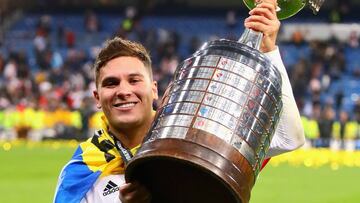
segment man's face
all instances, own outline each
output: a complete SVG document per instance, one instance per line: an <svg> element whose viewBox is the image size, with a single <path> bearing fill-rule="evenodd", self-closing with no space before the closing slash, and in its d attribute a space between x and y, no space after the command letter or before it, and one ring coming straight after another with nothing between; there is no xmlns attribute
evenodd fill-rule
<svg viewBox="0 0 360 203"><path fill-rule="evenodd" d="M118 57L111 60L100 70L96 92L94 90L94 96L97 102L97 106L102 109L109 122L111 128L120 129L124 129L146 125L152 118L152 104L154 100L158 99L157 86L156 82L152 81L150 78L149 73L143 63L135 57L123 57Z"/></svg>

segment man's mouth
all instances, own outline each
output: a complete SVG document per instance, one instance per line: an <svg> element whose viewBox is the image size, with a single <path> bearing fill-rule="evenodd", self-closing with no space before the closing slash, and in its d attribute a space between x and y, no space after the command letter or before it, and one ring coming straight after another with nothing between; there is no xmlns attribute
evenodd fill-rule
<svg viewBox="0 0 360 203"><path fill-rule="evenodd" d="M119 108L129 108L133 107L138 103L136 102L128 102L126 103L117 103L113 105L114 107Z"/></svg>

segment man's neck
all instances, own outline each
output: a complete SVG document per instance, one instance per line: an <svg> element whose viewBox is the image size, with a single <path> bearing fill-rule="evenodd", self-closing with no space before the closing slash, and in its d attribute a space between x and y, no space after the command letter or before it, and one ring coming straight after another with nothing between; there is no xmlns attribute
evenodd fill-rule
<svg viewBox="0 0 360 203"><path fill-rule="evenodd" d="M130 129L124 129L118 130L112 129L110 130L119 141L120 139L120 141L124 147L131 149L141 144L149 128L145 128L147 129L138 129L134 130Z"/></svg>
<svg viewBox="0 0 360 203"><path fill-rule="evenodd" d="M122 145L127 148L131 149L139 145L143 142L144 138L146 135L151 126L151 124L153 120L153 115L150 120L140 126L136 126L129 128L125 128L119 129L111 128L109 129L117 139L121 141Z"/></svg>

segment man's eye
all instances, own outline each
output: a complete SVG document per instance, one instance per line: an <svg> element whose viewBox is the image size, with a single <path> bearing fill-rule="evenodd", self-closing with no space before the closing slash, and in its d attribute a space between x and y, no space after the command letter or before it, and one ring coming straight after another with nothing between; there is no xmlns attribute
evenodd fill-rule
<svg viewBox="0 0 360 203"><path fill-rule="evenodd" d="M130 82L131 84L135 84L141 81L138 79L131 79Z"/></svg>
<svg viewBox="0 0 360 203"><path fill-rule="evenodd" d="M106 84L105 82L103 86L106 87L113 87L117 85L116 82L106 82Z"/></svg>

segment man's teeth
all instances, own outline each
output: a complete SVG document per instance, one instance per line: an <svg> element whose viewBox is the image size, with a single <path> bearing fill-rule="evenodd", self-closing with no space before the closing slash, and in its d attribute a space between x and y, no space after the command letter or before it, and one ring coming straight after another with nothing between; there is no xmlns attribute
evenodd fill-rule
<svg viewBox="0 0 360 203"><path fill-rule="evenodd" d="M123 104L116 104L115 106L117 107L126 108L135 106L136 103L125 103Z"/></svg>

